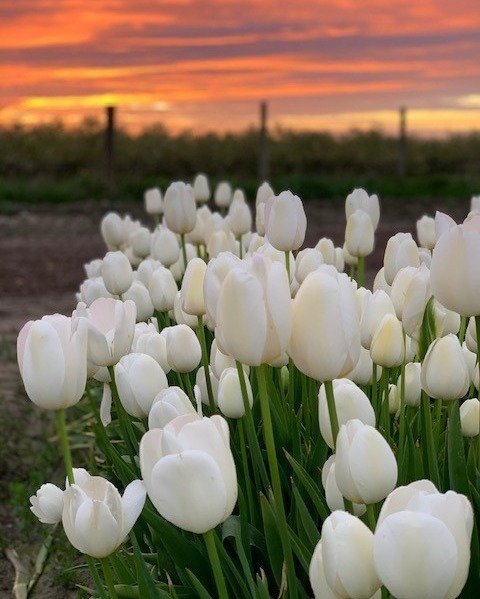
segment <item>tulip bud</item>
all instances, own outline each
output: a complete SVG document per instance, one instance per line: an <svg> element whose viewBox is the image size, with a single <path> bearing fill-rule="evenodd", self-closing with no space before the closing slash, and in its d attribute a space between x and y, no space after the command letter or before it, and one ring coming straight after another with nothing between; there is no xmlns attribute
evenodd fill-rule
<svg viewBox="0 0 480 599"><path fill-rule="evenodd" d="M101 259L95 259L83 265L87 278L90 279L96 278L101 276L101 271L103 260Z"/></svg>
<svg viewBox="0 0 480 599"><path fill-rule="evenodd" d="M116 212L108 212L103 218L101 222L101 233L106 246L110 249L116 249L124 245L126 241L124 227L122 219Z"/></svg>
<svg viewBox="0 0 480 599"><path fill-rule="evenodd" d="M433 250L435 246L436 241L435 220L434 218L424 215L416 222L417 238L420 246L429 250Z"/></svg>
<svg viewBox="0 0 480 599"><path fill-rule="evenodd" d="M150 277L149 286L148 285L151 300L155 310L162 312L166 312L173 309L175 297L178 291L177 285L171 272L166 267L162 267L155 270Z"/></svg>
<svg viewBox="0 0 480 599"><path fill-rule="evenodd" d="M387 314L381 321L373 337L370 349L370 354L373 362L387 368L399 366L405 361L405 342L401 322L397 319L395 315Z"/></svg>
<svg viewBox="0 0 480 599"><path fill-rule="evenodd" d="M164 209L162 196L159 188L153 188L147 189L144 193L144 203L146 212L153 215L161 215Z"/></svg>
<svg viewBox="0 0 480 599"><path fill-rule="evenodd" d="M215 258L210 260L207 266L204 278L204 296L206 308L206 313L209 319L214 323L216 322L216 315L218 298L223 281L232 268L241 262L238 257L228 252L223 252Z"/></svg>
<svg viewBox="0 0 480 599"><path fill-rule="evenodd" d="M242 192L240 196L237 192L241 190L236 190L233 200L229 208L227 219L229 227L236 238L238 238L250 231L252 224L252 216L250 208L246 202Z"/></svg>
<svg viewBox="0 0 480 599"><path fill-rule="evenodd" d="M85 390L87 377L87 326L83 323L76 327L70 318L56 314L44 317L40 320L26 322L17 337L17 358L20 372L26 392L30 400L43 409L56 410L73 406L81 399Z"/></svg>
<svg viewBox="0 0 480 599"><path fill-rule="evenodd" d="M144 258L150 254L150 242L151 234L149 230L145 227L141 227L135 231L131 234L129 239L131 247L135 255Z"/></svg>
<svg viewBox="0 0 480 599"><path fill-rule="evenodd" d="M346 244L344 243L342 250L344 262L345 263L349 266L356 266L358 263L358 259L356 256L352 256L348 251Z"/></svg>
<svg viewBox="0 0 480 599"><path fill-rule="evenodd" d="M452 311L447 309L436 300L433 301L433 313L435 325L435 333L437 337L441 337L450 334L456 335L460 329L461 321L460 315Z"/></svg>
<svg viewBox="0 0 480 599"><path fill-rule="evenodd" d="M476 330L475 319L471 318L469 321L466 332L465 341L467 346L470 351L476 354L478 350L477 341L477 335Z"/></svg>
<svg viewBox="0 0 480 599"><path fill-rule="evenodd" d="M64 504L62 516L63 527L66 535L72 545L81 552L92 557L100 559L108 556L118 548L132 529L144 506L146 494L145 487L142 481L136 480L130 483L125 490L122 498L113 484L100 476L90 476L86 472L87 476L69 486L64 493Z"/></svg>
<svg viewBox="0 0 480 599"><path fill-rule="evenodd" d="M161 334L165 336L166 342L168 360L172 370L176 372L185 373L190 372L196 368L199 364L201 359L201 346L195 334L189 326L182 324L171 327L164 328Z"/></svg>
<svg viewBox="0 0 480 599"><path fill-rule="evenodd" d="M297 367L305 374L320 381L327 381L343 377L352 370L360 356L360 333L353 291L348 277L337 272L334 268L324 265L307 276L293 300L293 328L290 342L289 353Z"/></svg>
<svg viewBox="0 0 480 599"><path fill-rule="evenodd" d="M207 252L210 258L214 258L218 256L221 252L232 252L236 251L236 246L235 239L231 232L227 232L223 230L219 230L212 233L208 241L207 246Z"/></svg>
<svg viewBox="0 0 480 599"><path fill-rule="evenodd" d="M480 315L480 270L477 263L480 252L480 216L476 216L462 225L454 226L442 234L438 240L432 257L431 272L431 283L434 296L446 308L464 316L471 316Z"/></svg>
<svg viewBox="0 0 480 599"><path fill-rule="evenodd" d="M361 347L359 360L353 370L352 370L345 376L358 385L371 385L373 378L373 363L369 351L363 347ZM376 373L376 377L377 381L380 380L382 370L381 366L377 366Z"/></svg>
<svg viewBox="0 0 480 599"><path fill-rule="evenodd" d="M219 208L228 208L232 200L232 189L230 183L223 181L217 184L214 195L214 199L215 205Z"/></svg>
<svg viewBox="0 0 480 599"><path fill-rule="evenodd" d="M211 193L210 190L207 176L202 173L198 173L194 179L193 188L194 195L196 203L204 203L209 201Z"/></svg>
<svg viewBox="0 0 480 599"><path fill-rule="evenodd" d="M465 360L469 374L471 382L474 382L475 376L478 372L477 363L477 358L476 353L470 351L466 342L462 343L462 349Z"/></svg>
<svg viewBox="0 0 480 599"><path fill-rule="evenodd" d="M444 337L437 339L430 345L421 367L421 380L422 388L426 394L435 399L441 399L446 401L460 399L467 393L470 383L470 378L468 369L459 340L452 333Z"/></svg>
<svg viewBox="0 0 480 599"><path fill-rule="evenodd" d="M382 500L395 488L398 472L395 457L389 445L382 435L374 427L362 423L359 419L354 419L341 426L337 439L336 447L335 472L338 487L344 497L356 503L372 504Z"/></svg>
<svg viewBox="0 0 480 599"><path fill-rule="evenodd" d="M350 380L345 379L337 379L333 381L334 398L339 426L345 424L350 420L355 418L366 424L375 427L375 413L369 399L361 389ZM325 386L321 385L318 396L319 401L318 406L318 412L320 431L324 440L329 447L333 449L334 443L329 415Z"/></svg>
<svg viewBox="0 0 480 599"><path fill-rule="evenodd" d="M88 360L96 366L110 366L115 364L130 351L135 329L136 307L134 302L128 300L124 302L110 298L99 298L92 303L88 309L84 304L80 303L72 316L74 328L81 326L81 322L86 322L88 329Z"/></svg>
<svg viewBox="0 0 480 599"><path fill-rule="evenodd" d="M340 273L344 272L345 268L345 262L344 258L343 249L339 247L335 247L335 263L334 265L338 272Z"/></svg>
<svg viewBox="0 0 480 599"><path fill-rule="evenodd" d="M228 368L235 368L236 364L234 358L223 353L219 350L218 345L216 339L214 339L211 346L210 351L210 361L212 369L219 380L224 370ZM249 370L249 366L244 366L244 370L245 370L248 377Z"/></svg>
<svg viewBox="0 0 480 599"><path fill-rule="evenodd" d="M315 270L324 263L323 256L316 248L307 248L297 253L295 267L295 277L299 284L302 284L307 275Z"/></svg>
<svg viewBox="0 0 480 599"><path fill-rule="evenodd" d="M374 246L374 230L372 222L368 214L361 210L357 210L348 217L345 234L345 245L349 254L356 257L365 257L372 253Z"/></svg>
<svg viewBox="0 0 480 599"><path fill-rule="evenodd" d="M177 417L187 414L197 414L190 400L184 391L179 387L173 386L162 390L156 396L154 400L148 416L148 426L150 430L155 429L163 429L166 425Z"/></svg>
<svg viewBox="0 0 480 599"><path fill-rule="evenodd" d="M360 324L361 341L362 345L365 349L370 349L374 335L378 329L381 322L386 315L395 315L394 307L390 298L383 290L378 290L373 293L365 296L363 308L361 313Z"/></svg>
<svg viewBox="0 0 480 599"><path fill-rule="evenodd" d="M259 235L264 236L265 234L265 222L264 218L265 214L265 206L266 202L270 199L270 197L275 195L273 190L270 185L266 181L259 186L257 191L256 198L256 230Z"/></svg>
<svg viewBox="0 0 480 599"><path fill-rule="evenodd" d="M198 325L198 318L183 311L182 306L181 292L179 290L175 296L173 312L173 315L169 315L174 319L177 324L181 324L186 325L193 329L196 329Z"/></svg>
<svg viewBox="0 0 480 599"><path fill-rule="evenodd" d="M164 200L164 215L166 224L171 231L178 234L184 234L189 232L194 228L196 220L196 209L195 200L192 187L182 182L174 182L166 189Z"/></svg>
<svg viewBox="0 0 480 599"><path fill-rule="evenodd" d="M361 188L357 188L347 196L345 204L345 212L347 220L355 211L360 210L368 214L371 220L374 230L376 230L379 222L380 214L379 200L376 194L369 196L365 190Z"/></svg>
<svg viewBox="0 0 480 599"><path fill-rule="evenodd" d="M182 306L183 311L191 315L201 316L205 314L205 305L203 291L203 286L206 269L206 264L201 258L195 258L188 263L182 283L180 294L181 294Z"/></svg>
<svg viewBox="0 0 480 599"><path fill-rule="evenodd" d="M380 289L384 291L389 295L391 291L391 286L386 282L384 274L384 267L382 267L377 273L374 280L373 287L374 292Z"/></svg>
<svg viewBox="0 0 480 599"><path fill-rule="evenodd" d="M462 435L466 437L474 437L479 435L480 429L480 403L477 397L465 400L460 407L460 415Z"/></svg>
<svg viewBox="0 0 480 599"><path fill-rule="evenodd" d="M333 453L324 464L322 471L322 484L324 488L327 505L331 512L344 509L344 499L337 485L335 475L335 456ZM363 515L366 511L366 506L363 504L353 504L354 509L354 513L357 517Z"/></svg>
<svg viewBox="0 0 480 599"><path fill-rule="evenodd" d="M418 330L421 325L427 304L431 296L431 292L429 280L429 270L423 265L418 268L412 267L407 267L400 270L395 277L391 288L390 297L395 308L397 318L402 321L404 330L410 335L414 335L418 334Z"/></svg>
<svg viewBox="0 0 480 599"><path fill-rule="evenodd" d="M123 357L115 367L115 378L121 402L127 413L134 417L141 418L147 417L149 413L154 400L160 391L168 387L168 382L165 374L162 368L152 357L145 354L136 353L132 353Z"/></svg>
<svg viewBox="0 0 480 599"><path fill-rule="evenodd" d="M189 232L188 236L188 240L193 244L197 246L202 244L206 244L206 226L207 222L211 219L212 213L206 204L197 209L197 215L195 227Z"/></svg>
<svg viewBox="0 0 480 599"><path fill-rule="evenodd" d="M331 590L325 577L325 573L323 564L322 549L322 544L320 540L315 548L309 567L309 578L315 599L338 599L339 595Z"/></svg>
<svg viewBox="0 0 480 599"><path fill-rule="evenodd" d="M328 238L321 238L317 243L315 247L321 253L323 257L324 263L330 265L335 266L336 262L336 256L335 247L332 240Z"/></svg>
<svg viewBox="0 0 480 599"><path fill-rule="evenodd" d="M400 598L423 599L427 597L451 599L460 596L468 575L470 556L470 542L473 525L473 510L467 498L452 491L441 495L430 481L424 480L414 482L407 486L395 489L386 500L380 513L374 538L374 562L379 578L391 594Z"/></svg>
<svg viewBox="0 0 480 599"><path fill-rule="evenodd" d="M153 258L160 261L162 265L168 268L178 260L180 255L180 250L178 241L176 235L169 229L160 225L151 235L151 254Z"/></svg>
<svg viewBox="0 0 480 599"><path fill-rule="evenodd" d="M137 322L149 320L147 319L154 315L154 307L151 300L149 292L145 285L138 280L134 280L130 287L123 295L123 299L133 301L136 307L136 316Z"/></svg>
<svg viewBox="0 0 480 599"><path fill-rule="evenodd" d="M394 279L399 270L408 266L413 266L418 268L420 264L418 248L410 233L398 233L388 240L384 256L384 273L385 279L388 285L392 285Z"/></svg>
<svg viewBox="0 0 480 599"><path fill-rule="evenodd" d="M418 362L411 362L405 365L405 404L413 407L417 407L420 405L421 397L421 371L422 365ZM397 382L399 392L401 388L401 376L399 376Z"/></svg>
<svg viewBox="0 0 480 599"><path fill-rule="evenodd" d="M200 534L209 531L228 518L232 512L237 499L237 481L235 465L229 444L229 432L228 425L222 417L216 415L210 418L201 418L194 414L179 417L165 426L164 430L152 429L143 436L140 446L140 465L142 474L149 497L161 516L173 524L185 530ZM193 500L195 509L191 509Z"/></svg>
<svg viewBox="0 0 480 599"><path fill-rule="evenodd" d="M290 251L298 249L303 243L305 236L307 222L305 212L300 198L289 191L284 191L277 196L271 196L265 205L265 234L272 246L281 251Z"/></svg>
<svg viewBox="0 0 480 599"><path fill-rule="evenodd" d="M324 521L322 529L322 555L326 581L330 588L340 597L345 598L368 599L374 595L381 585L374 567L373 554L374 535L363 522L356 517L343 511L335 511Z"/></svg>
<svg viewBox="0 0 480 599"><path fill-rule="evenodd" d="M132 352L149 355L160 365L166 374L171 370L168 361L165 336L163 336L157 331L148 330L139 334L134 340L132 347Z"/></svg>
<svg viewBox="0 0 480 599"><path fill-rule="evenodd" d="M241 418L245 415L245 411L239 377L236 368L228 368L223 371L219 382L218 393L218 405L221 411L226 417L233 418ZM253 404L253 395L250 383L248 377L244 377L249 404L251 408Z"/></svg>
<svg viewBox="0 0 480 599"><path fill-rule="evenodd" d="M103 260L102 267L102 276L107 290L114 295L121 295L129 289L132 283L133 277L133 273L132 268L127 258L123 252L117 251L115 252L108 252Z"/></svg>
<svg viewBox="0 0 480 599"><path fill-rule="evenodd" d="M57 524L62 520L63 500L63 491L55 485L51 483L47 483L42 485L35 495L30 497L30 501L31 505L30 509L35 516L44 524Z"/></svg>
<svg viewBox="0 0 480 599"><path fill-rule="evenodd" d="M197 370L196 377L196 386L200 393L200 398L202 403L207 406L210 404L208 392L204 367L202 366ZM219 379L209 365L209 370L212 392L215 405L217 405L218 401L218 397Z"/></svg>
<svg viewBox="0 0 480 599"><path fill-rule="evenodd" d="M393 384L389 384L388 401L389 409L389 413L393 415L397 413L400 408L400 389L398 385Z"/></svg>
<svg viewBox="0 0 480 599"><path fill-rule="evenodd" d="M289 286L284 266L256 254L239 263L232 269L223 282L218 296L215 333L219 349L224 353L245 364L253 366L273 362L284 354L291 334L291 303Z"/></svg>

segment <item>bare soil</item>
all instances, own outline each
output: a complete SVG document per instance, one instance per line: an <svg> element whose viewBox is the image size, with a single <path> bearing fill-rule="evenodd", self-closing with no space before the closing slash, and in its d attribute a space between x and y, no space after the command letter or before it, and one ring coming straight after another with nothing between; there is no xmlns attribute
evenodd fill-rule
<svg viewBox="0 0 480 599"><path fill-rule="evenodd" d="M82 264L94 258L102 256L105 250L99 232L99 222L102 214L112 206L94 203L20 208L0 217L0 423L2 434L0 445L0 549L15 548L26 568L30 568L47 533L46 528L28 517L28 498L43 481L61 478L60 459L50 438L53 433L51 418L37 410L26 398L18 374L15 352L15 342L19 329L28 320L53 312L68 313L75 307L74 294L84 276ZM414 231L415 220L424 213L432 213L435 202L388 203L384 206L374 254L368 258L367 278L371 281L375 272L381 267L385 245L388 238L397 231ZM311 246L322 236L329 236L340 246L343 240L345 221L342 201L319 201L307 201L308 228L306 245ZM52 557L51 562L33 593L34 597L53 599L78 596L71 581L61 576L62 563ZM8 596L13 586L14 570L2 552L0 556L0 597ZM140 205L128 206L122 205L115 208L120 212L128 212L147 221ZM441 206L459 221L469 209L466 204L458 207ZM57 549L64 551L61 539L56 539ZM44 452L50 443L50 453L45 457Z"/></svg>

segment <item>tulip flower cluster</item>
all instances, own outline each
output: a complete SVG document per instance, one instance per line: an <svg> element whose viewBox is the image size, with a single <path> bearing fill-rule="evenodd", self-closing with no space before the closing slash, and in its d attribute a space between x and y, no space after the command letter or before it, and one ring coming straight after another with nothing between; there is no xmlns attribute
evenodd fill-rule
<svg viewBox="0 0 480 599"><path fill-rule="evenodd" d="M65 485L44 484L31 499L31 511L46 525L61 524L69 542L84 555L92 577L92 597L302 598L313 594L316 599L451 599L472 595L480 586L480 435L480 349L480 217L475 207L461 225L442 213L417 220L417 242L409 232L397 232L386 243L383 265L367 289L366 263L373 249L381 211L378 197L356 188L345 200L345 240L340 248L325 236L312 247L304 247L307 219L301 199L289 191L276 192L263 182L251 207L243 191L222 180L212 192L207 177L200 173L192 183L174 182L163 193L156 188L145 191L145 210L154 227L111 212L104 217L99 228L107 249L105 256L88 263L70 316L50 315L24 325L18 336L18 363L27 396L41 409L54 411L66 473ZM98 460L87 462L81 451L70 452L67 420L78 429Z"/></svg>

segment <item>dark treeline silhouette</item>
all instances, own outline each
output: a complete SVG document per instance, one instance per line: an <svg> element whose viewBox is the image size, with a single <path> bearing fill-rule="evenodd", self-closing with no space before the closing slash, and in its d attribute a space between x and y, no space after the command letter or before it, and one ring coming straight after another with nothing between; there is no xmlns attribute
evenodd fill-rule
<svg viewBox="0 0 480 599"><path fill-rule="evenodd" d="M114 169L114 190L105 178L105 133L103 125L94 120L86 120L80 127L72 129L64 127L60 122L28 128L17 125L0 128L0 201L66 201L114 195L120 199L140 198L144 188L155 184L165 187L169 181L180 179L191 180L198 171L206 172L214 182L225 177L253 194L259 180L259 132L253 129L233 134L199 134L189 131L173 135L160 125L150 128L137 135L131 135L121 128L115 132ZM323 132L300 132L278 129L269 133L269 169L271 182L277 189L288 187L305 198L342 196L356 185L367 185L370 190L394 197L434 196L441 193L449 197L462 197L479 191L480 132L438 139L408 137L406 153L406 178L398 178L398 139L375 130L366 132L352 131L339 137Z"/></svg>

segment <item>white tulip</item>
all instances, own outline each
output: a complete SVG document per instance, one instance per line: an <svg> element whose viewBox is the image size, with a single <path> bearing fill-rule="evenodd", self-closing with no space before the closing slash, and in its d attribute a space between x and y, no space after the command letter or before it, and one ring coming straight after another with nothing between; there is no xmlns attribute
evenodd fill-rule
<svg viewBox="0 0 480 599"><path fill-rule="evenodd" d="M126 243L126 239L124 225L121 217L116 212L109 212L102 218L101 225L101 233L106 246L110 249L117 249Z"/></svg>
<svg viewBox="0 0 480 599"><path fill-rule="evenodd" d="M232 200L232 189L230 184L225 181L221 181L217 186L214 193L214 201L216 206L220 208L228 208Z"/></svg>
<svg viewBox="0 0 480 599"><path fill-rule="evenodd" d="M202 173L198 173L194 179L193 188L194 196L197 203L204 203L209 201L211 194L207 176Z"/></svg>
<svg viewBox="0 0 480 599"><path fill-rule="evenodd" d="M347 599L370 599L380 587L381 583L375 570L373 555L374 538L373 534L363 522L356 517L344 511L335 511L324 521L322 529L322 554L325 577L328 585L338 596Z"/></svg>
<svg viewBox="0 0 480 599"><path fill-rule="evenodd" d="M142 481L136 480L128 485L122 498L112 483L101 477L86 475L80 481L75 478L75 484L68 486L64 493L64 503L62 517L63 527L67 537L72 545L81 552L97 559L106 557L112 553L120 546L127 536L138 518L144 506L146 494L145 487Z"/></svg>
<svg viewBox="0 0 480 599"><path fill-rule="evenodd" d="M307 222L305 213L302 202L299 197L293 194L289 191L283 191L277 196L271 196L265 204L265 234L272 246L281 251L288 251L297 250L303 243L305 236Z"/></svg>
<svg viewBox="0 0 480 599"><path fill-rule="evenodd" d="M133 273L132 268L127 258L123 252L117 251L113 252L108 252L103 260L101 272L107 290L114 295L120 295L126 292L131 286L133 279Z"/></svg>
<svg viewBox="0 0 480 599"><path fill-rule="evenodd" d="M364 296L363 308L361 312L360 325L361 340L362 346L366 349L370 349L374 335L383 319L387 315L395 315L395 310L392 301L388 295L382 290L378 290L371 294L369 293Z"/></svg>
<svg viewBox="0 0 480 599"><path fill-rule="evenodd" d="M56 410L73 406L81 399L85 390L87 377L87 327L83 322L77 326L69 317L56 314L43 317L41 320L27 322L22 328L17 339L17 358L20 372L26 392L30 400L43 409Z"/></svg>
<svg viewBox="0 0 480 599"><path fill-rule="evenodd" d="M326 460L322 469L322 482L325 492L325 498L328 506L331 512L344 509L344 499L337 485L335 474L335 453ZM358 504L354 503L353 506L355 516L362 516L366 511L366 506L363 504Z"/></svg>
<svg viewBox="0 0 480 599"><path fill-rule="evenodd" d="M173 524L185 530L199 534L207 532L226 520L233 510L237 499L237 481L235 465L229 444L229 426L222 417L201 418L193 413L175 418L163 430L155 429L149 431L143 436L140 446L140 466L148 495L160 515Z"/></svg>
<svg viewBox="0 0 480 599"><path fill-rule="evenodd" d="M338 487L344 497L356 503L372 504L382 500L395 488L398 472L395 457L389 445L382 435L374 427L362 423L359 419L354 419L341 426L337 439L336 447L335 474Z"/></svg>
<svg viewBox="0 0 480 599"><path fill-rule="evenodd" d="M191 186L182 182L175 182L170 184L165 193L164 200L164 214L165 222L169 229L175 233L180 234L188 233L194 228L196 220L196 208L193 190Z"/></svg>
<svg viewBox="0 0 480 599"><path fill-rule="evenodd" d="M206 381L205 371L202 365L197 371L196 375L196 379L195 383L199 390L201 402L205 405L210 406L208 391ZM210 366L208 367L209 371L212 391L213 398L216 406L218 402L218 397L219 379L214 372Z"/></svg>
<svg viewBox="0 0 480 599"><path fill-rule="evenodd" d="M345 234L345 245L348 252L351 256L357 257L365 257L372 253L374 246L374 228L370 216L362 210L359 209L349 215L347 222Z"/></svg>
<svg viewBox="0 0 480 599"><path fill-rule="evenodd" d="M144 258L150 254L151 232L145 227L141 227L130 235L129 241L134 254L142 258Z"/></svg>
<svg viewBox="0 0 480 599"><path fill-rule="evenodd" d="M354 418L358 419L365 424L375 427L375 413L369 399L363 391L354 383L348 379L344 378L333 380L333 386L334 398L339 426L345 424L350 420ZM320 431L324 440L330 448L334 448L334 443L329 415L325 386L321 385L318 396L318 414Z"/></svg>
<svg viewBox="0 0 480 599"><path fill-rule="evenodd" d="M375 231L378 226L380 215L379 199L376 194L369 196L365 190L361 188L356 188L347 197L345 203L345 212L347 220L355 211L360 210L368 214L372 222L373 228Z"/></svg>
<svg viewBox="0 0 480 599"><path fill-rule="evenodd" d="M163 212L163 201L160 189L158 188L147 189L144 193L144 203L146 212L150 214L157 215L161 215Z"/></svg>
<svg viewBox="0 0 480 599"><path fill-rule="evenodd" d="M307 248L298 252L295 263L295 277L299 284L301 285L308 274L309 274L315 270L324 263L323 256L316 248Z"/></svg>
<svg viewBox="0 0 480 599"><path fill-rule="evenodd" d="M180 256L180 249L177 237L171 230L159 225L151 235L151 256L155 259L161 262L162 265L168 268L178 260Z"/></svg>
<svg viewBox="0 0 480 599"><path fill-rule="evenodd" d="M197 414L190 400L184 391L179 387L173 386L162 390L158 393L154 399L152 406L148 415L148 426L150 430L155 428L159 429L163 429L166 425L177 417L187 414Z"/></svg>
<svg viewBox="0 0 480 599"><path fill-rule="evenodd" d="M430 345L421 367L421 380L422 388L431 398L440 399L447 401L460 399L466 394L470 385L470 376L463 352L458 338L453 333L444 337L437 339Z"/></svg>
<svg viewBox="0 0 480 599"><path fill-rule="evenodd" d="M426 215L424 215L416 222L417 238L420 246L429 250L433 250L435 246L436 240L435 219Z"/></svg>
<svg viewBox="0 0 480 599"><path fill-rule="evenodd" d="M182 283L180 292L182 308L184 312L191 315L200 316L204 315L206 310L205 307L203 287L205 274L207 268L205 262L199 258L195 258L188 263Z"/></svg>
<svg viewBox="0 0 480 599"><path fill-rule="evenodd" d="M60 522L62 518L63 502L63 491L55 485L51 483L46 483L41 486L36 493L36 494L30 497L30 501L31 505L30 509L35 516L44 524L56 524Z"/></svg>
<svg viewBox="0 0 480 599"><path fill-rule="evenodd" d="M184 324L180 324L175 326L164 328L161 334L165 336L168 361L172 370L176 372L185 373L190 372L196 368L199 364L201 359L201 346L195 334L190 327Z"/></svg>
<svg viewBox="0 0 480 599"><path fill-rule="evenodd" d="M414 407L419 407L421 400L421 371L422 365L418 362L410 362L405 365L405 397L404 395L405 404ZM399 392L401 388L401 376L399 376L397 382Z"/></svg>
<svg viewBox="0 0 480 599"><path fill-rule="evenodd" d="M134 340L132 344L132 352L149 355L151 357L158 363L167 375L170 370L170 366L168 361L166 345L166 339L153 327L154 330L148 330L139 334Z"/></svg>
<svg viewBox="0 0 480 599"><path fill-rule="evenodd" d="M137 314L136 315L137 322L144 321L154 315L154 307L151 300L149 292L145 285L139 280L134 280L130 287L123 295L123 299L132 301L135 305Z"/></svg>
<svg viewBox="0 0 480 599"><path fill-rule="evenodd" d="M335 247L332 240L328 238L321 238L317 243L315 247L322 255L324 260L324 263L329 265L336 266L336 256Z"/></svg>
<svg viewBox="0 0 480 599"><path fill-rule="evenodd" d="M88 309L85 304L79 303L72 316L75 325L85 321L88 328L88 360L97 366L111 366L117 363L121 357L130 352L135 329L136 309L135 303L129 300L124 302L110 298L99 298L92 303Z"/></svg>
<svg viewBox="0 0 480 599"><path fill-rule="evenodd" d="M223 372L220 378L218 390L218 406L223 414L227 417L232 418L242 418L245 414L243 399L239 376L236 368L226 368ZM253 403L253 394L249 379L245 376L245 383L249 405L252 407Z"/></svg>
<svg viewBox="0 0 480 599"><path fill-rule="evenodd" d="M394 279L399 270L407 266L413 266L418 268L420 264L418 247L412 237L410 233L397 233L388 240L384 256L384 274L387 285L392 285Z"/></svg>
<svg viewBox="0 0 480 599"><path fill-rule="evenodd" d="M373 362L386 368L390 368L401 365L405 360L405 344L404 335L401 322L397 319L395 315L388 314L383 317L374 334L370 348L370 354Z"/></svg>
<svg viewBox="0 0 480 599"><path fill-rule="evenodd" d="M480 429L480 403L477 397L465 400L460 407L460 417L462 434L467 437L475 437L479 435Z"/></svg>

